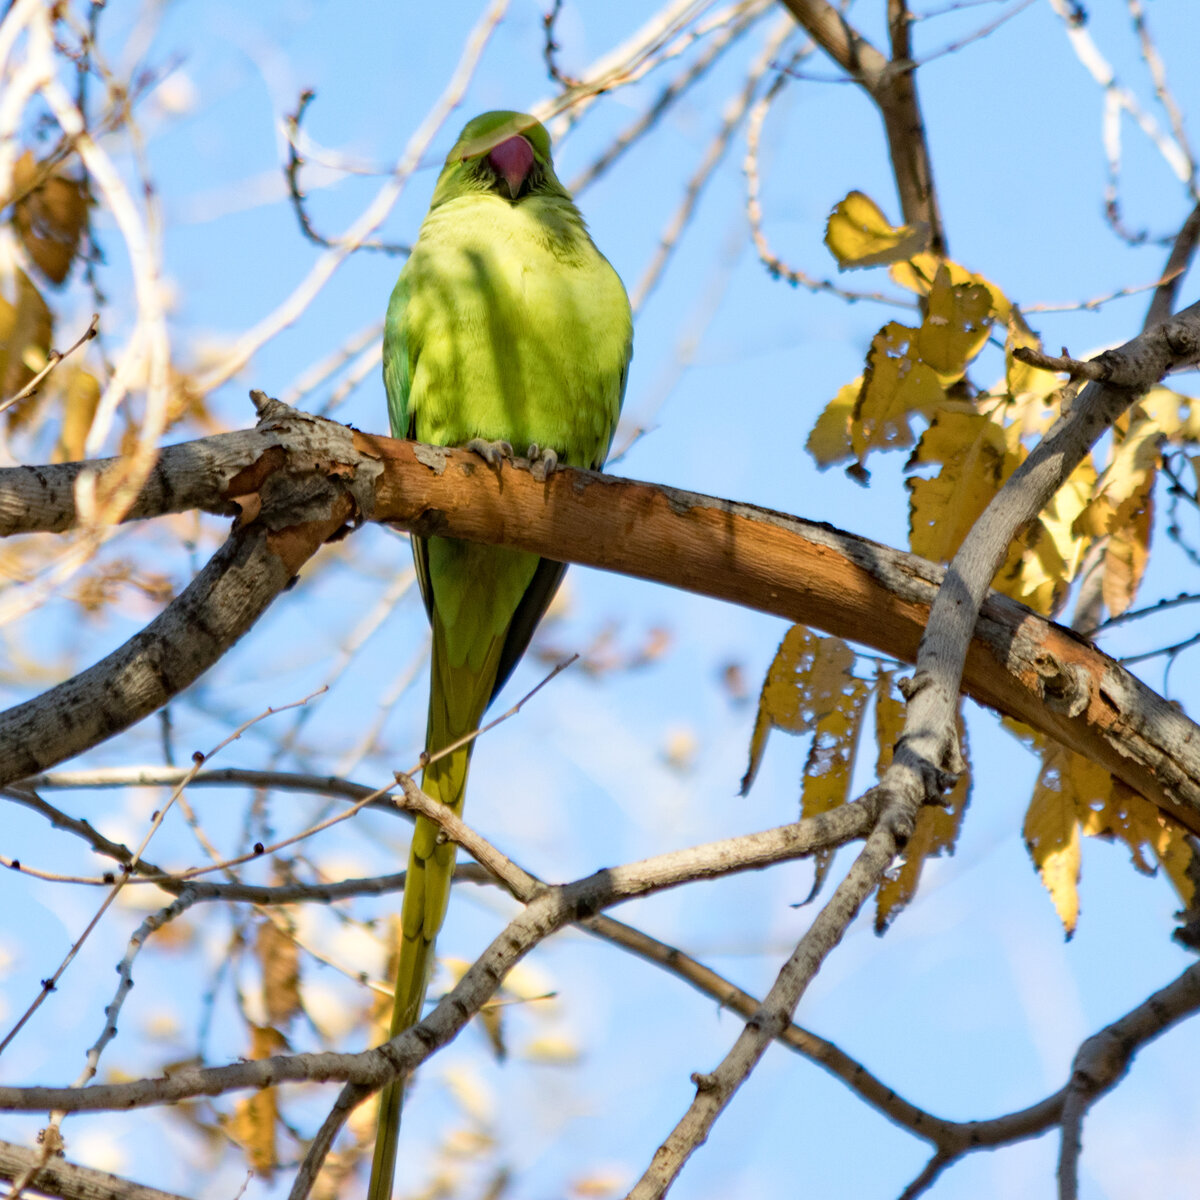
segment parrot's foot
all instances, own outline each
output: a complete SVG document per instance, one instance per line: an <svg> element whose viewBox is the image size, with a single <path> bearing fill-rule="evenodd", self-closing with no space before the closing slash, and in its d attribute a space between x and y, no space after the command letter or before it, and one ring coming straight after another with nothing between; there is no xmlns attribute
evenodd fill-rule
<svg viewBox="0 0 1200 1200"><path fill-rule="evenodd" d="M499 466L502 459L513 459L513 449L510 443L503 441L492 441L482 438L473 438L466 444L465 448L477 454L485 460L489 466Z"/></svg>
<svg viewBox="0 0 1200 1200"><path fill-rule="evenodd" d="M559 464L557 452L553 448L547 447L543 449L535 443L530 445L527 451L530 472L538 482L543 483L557 470Z"/></svg>

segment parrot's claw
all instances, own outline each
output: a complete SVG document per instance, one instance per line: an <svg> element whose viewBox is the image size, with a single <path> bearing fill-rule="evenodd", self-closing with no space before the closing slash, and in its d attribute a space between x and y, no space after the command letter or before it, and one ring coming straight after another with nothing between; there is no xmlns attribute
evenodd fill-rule
<svg viewBox="0 0 1200 1200"><path fill-rule="evenodd" d="M465 448L477 454L485 460L489 466L499 466L502 459L513 459L513 447L506 441L492 441L482 438L473 438L467 443Z"/></svg>
<svg viewBox="0 0 1200 1200"><path fill-rule="evenodd" d="M527 451L530 472L539 483L544 483L557 470L559 463L557 452L553 448L547 447L543 449L535 443L530 445Z"/></svg>

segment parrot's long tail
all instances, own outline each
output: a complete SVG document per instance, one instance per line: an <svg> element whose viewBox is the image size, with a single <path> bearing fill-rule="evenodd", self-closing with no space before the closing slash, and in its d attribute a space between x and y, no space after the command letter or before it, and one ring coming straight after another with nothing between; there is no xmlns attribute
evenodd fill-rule
<svg viewBox="0 0 1200 1200"><path fill-rule="evenodd" d="M446 912L454 869L456 846L450 842L438 843L439 827L427 818L416 817L401 911L402 940L397 968L390 1038L419 1022L433 965L435 941ZM439 619L434 618L432 676L426 750L430 756L477 729L490 697L496 676L499 646L487 655L483 672L471 672L448 663ZM403 1078L382 1091L368 1200L390 1200L395 1167L404 1083ZM433 799L461 814L473 741L430 763L423 772L422 789Z"/></svg>

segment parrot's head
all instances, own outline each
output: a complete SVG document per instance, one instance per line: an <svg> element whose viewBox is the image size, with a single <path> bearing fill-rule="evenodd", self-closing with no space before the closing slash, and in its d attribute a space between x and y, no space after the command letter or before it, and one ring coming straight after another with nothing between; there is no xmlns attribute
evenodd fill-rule
<svg viewBox="0 0 1200 1200"><path fill-rule="evenodd" d="M494 111L479 115L466 125L448 155L436 186L431 207L466 193L490 192L515 205L530 196L549 195L570 196L554 174L549 135L541 123L530 115L508 111Z"/></svg>

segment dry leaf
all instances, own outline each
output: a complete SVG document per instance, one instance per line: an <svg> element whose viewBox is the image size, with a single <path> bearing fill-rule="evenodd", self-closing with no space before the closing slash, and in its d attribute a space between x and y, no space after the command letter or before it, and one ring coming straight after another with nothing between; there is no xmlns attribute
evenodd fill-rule
<svg viewBox="0 0 1200 1200"><path fill-rule="evenodd" d="M55 284L63 283L76 256L82 235L86 227L89 199L86 181L74 178L55 168L40 182L18 200L13 209L13 224L28 254L40 271ZM43 168L35 162L32 152L27 150L13 167L14 192L21 193L36 179Z"/></svg>
<svg viewBox="0 0 1200 1200"><path fill-rule="evenodd" d="M281 929L269 918L263 918L257 927L256 950L261 972L264 1011L272 1025L285 1027L302 1008L300 989L299 954L295 941L285 930Z"/></svg>

